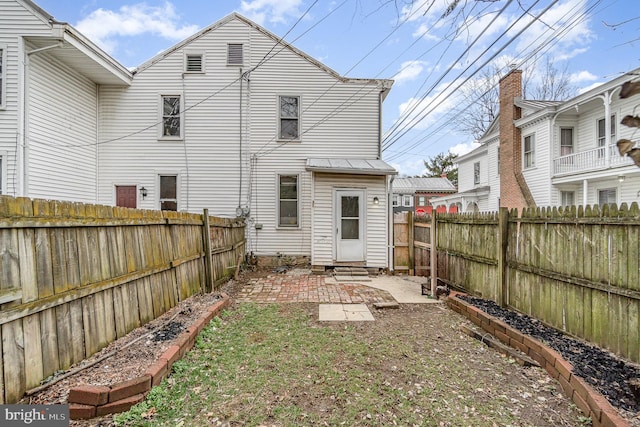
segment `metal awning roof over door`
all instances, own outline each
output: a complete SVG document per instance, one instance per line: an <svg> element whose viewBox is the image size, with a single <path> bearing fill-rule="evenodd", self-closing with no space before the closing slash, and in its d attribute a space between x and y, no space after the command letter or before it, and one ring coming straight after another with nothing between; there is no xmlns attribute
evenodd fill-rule
<svg viewBox="0 0 640 427"><path fill-rule="evenodd" d="M351 159L329 158L307 158L306 170L309 171L329 173L344 174L373 175L397 175L398 172L391 166L382 160L376 159L371 160L365 159Z"/></svg>

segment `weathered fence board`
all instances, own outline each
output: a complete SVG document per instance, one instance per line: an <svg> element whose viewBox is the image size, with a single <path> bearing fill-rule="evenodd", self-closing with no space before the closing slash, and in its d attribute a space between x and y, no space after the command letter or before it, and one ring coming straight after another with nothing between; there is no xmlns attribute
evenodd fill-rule
<svg viewBox="0 0 640 427"><path fill-rule="evenodd" d="M135 328L156 318L189 296L220 284L233 273L238 261L243 259L245 252L244 221L225 219L185 213L136 210L65 202L37 200L0 196L0 378L0 403L15 403L25 392L46 377L84 359ZM205 273L205 259L210 260L206 265L213 266L213 274ZM210 249L204 249L206 240Z"/></svg>
<svg viewBox="0 0 640 427"><path fill-rule="evenodd" d="M434 219L437 242L437 277L452 286L494 300L596 344L634 361L640 361L640 210L636 202L629 207L621 206L554 208L525 209L519 217L515 209L510 212L502 211L499 217L494 214L437 214ZM423 247L428 241L416 227L415 237L416 265L407 268L424 269Z"/></svg>

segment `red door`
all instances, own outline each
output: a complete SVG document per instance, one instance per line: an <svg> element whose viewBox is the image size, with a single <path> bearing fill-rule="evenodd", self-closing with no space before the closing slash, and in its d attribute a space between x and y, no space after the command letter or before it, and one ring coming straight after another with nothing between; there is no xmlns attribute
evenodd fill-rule
<svg viewBox="0 0 640 427"><path fill-rule="evenodd" d="M137 208L137 189L135 185L133 186L116 186L116 206L131 208Z"/></svg>

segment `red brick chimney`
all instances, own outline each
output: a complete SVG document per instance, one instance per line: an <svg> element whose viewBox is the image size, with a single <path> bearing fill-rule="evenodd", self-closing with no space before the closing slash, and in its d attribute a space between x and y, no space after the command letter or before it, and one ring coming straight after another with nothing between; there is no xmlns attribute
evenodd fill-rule
<svg viewBox="0 0 640 427"><path fill-rule="evenodd" d="M500 207L521 209L530 206L536 206L522 174L522 141L520 129L515 126L514 121L521 118L521 109L515 105L514 98L522 96L522 71L514 69L500 80L499 89L500 93L499 120L500 146Z"/></svg>

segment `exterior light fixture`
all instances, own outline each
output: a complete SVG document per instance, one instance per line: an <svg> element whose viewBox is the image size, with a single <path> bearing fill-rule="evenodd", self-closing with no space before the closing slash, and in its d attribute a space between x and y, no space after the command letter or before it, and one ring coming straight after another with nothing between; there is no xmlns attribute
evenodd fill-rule
<svg viewBox="0 0 640 427"><path fill-rule="evenodd" d="M147 197L148 193L148 191L144 186L139 189L141 196L143 200Z"/></svg>
<svg viewBox="0 0 640 427"><path fill-rule="evenodd" d="M378 205L379 203L379 199L376 195L373 199L373 203L374 205Z"/></svg>
<svg viewBox="0 0 640 427"><path fill-rule="evenodd" d="M619 180L617 181L621 183L625 181L625 177L624 175L620 175L616 178Z"/></svg>

